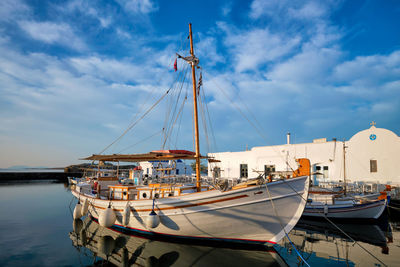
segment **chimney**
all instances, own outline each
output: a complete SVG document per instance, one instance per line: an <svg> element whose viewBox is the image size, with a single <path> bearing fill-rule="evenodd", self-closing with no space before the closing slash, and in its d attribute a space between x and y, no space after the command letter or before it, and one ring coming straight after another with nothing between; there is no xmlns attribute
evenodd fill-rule
<svg viewBox="0 0 400 267"><path fill-rule="evenodd" d="M290 144L291 139L290 141L290 135L291 135L289 131L287 134L287 144Z"/></svg>

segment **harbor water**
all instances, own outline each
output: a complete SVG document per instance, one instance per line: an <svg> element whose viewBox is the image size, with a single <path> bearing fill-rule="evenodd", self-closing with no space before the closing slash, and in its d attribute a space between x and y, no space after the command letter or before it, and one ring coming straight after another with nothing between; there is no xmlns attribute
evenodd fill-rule
<svg viewBox="0 0 400 267"><path fill-rule="evenodd" d="M288 236L272 248L248 247L215 247L211 244L180 244L172 242L163 242L125 235L102 227L88 218L76 221L72 220L72 211L76 203L67 186L61 183L50 183L39 182L27 184L0 185L0 266L149 266L286 266L340 266L400 266L400 223L394 214L385 214L377 223L365 222L336 222L332 224L326 221L317 221L301 219ZM302 262L302 257L307 263Z"/></svg>

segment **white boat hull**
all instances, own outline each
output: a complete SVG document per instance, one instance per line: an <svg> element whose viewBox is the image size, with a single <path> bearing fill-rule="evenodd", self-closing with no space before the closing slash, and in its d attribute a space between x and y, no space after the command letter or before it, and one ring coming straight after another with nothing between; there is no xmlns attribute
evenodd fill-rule
<svg viewBox="0 0 400 267"><path fill-rule="evenodd" d="M95 219L99 218L104 210L110 205L117 215L117 221L110 227L121 232L151 236L160 236L184 239L204 239L251 243L276 243L286 235L296 224L303 212L308 194L308 177L301 177L268 183L268 192L265 185L255 186L223 192L216 190L189 194L177 197L155 199L155 212L159 215L160 223L155 229L147 227L146 222L153 205L153 200L106 200L98 199L73 191L74 195L82 201L89 199L89 215ZM127 204L130 208L128 224L123 225L123 213Z"/></svg>
<svg viewBox="0 0 400 267"><path fill-rule="evenodd" d="M345 204L341 205L329 204L325 204L317 205L307 204L303 214L303 216L316 217L324 217L342 219L378 219L383 212L386 206L387 200L383 199L379 200L362 204Z"/></svg>

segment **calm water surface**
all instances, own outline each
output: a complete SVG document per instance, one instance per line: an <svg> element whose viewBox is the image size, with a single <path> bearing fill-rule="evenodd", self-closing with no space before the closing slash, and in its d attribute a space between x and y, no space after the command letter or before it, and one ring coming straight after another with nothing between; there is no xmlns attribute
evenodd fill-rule
<svg viewBox="0 0 400 267"><path fill-rule="evenodd" d="M112 266L112 264L123 266L133 265L139 266L283 266L285 261L291 266L307 266L299 262L299 257L287 238L283 239L274 251L247 250L185 245L154 241L130 236L126 236L102 227L87 218L73 222L71 211L76 203L68 189L62 184L41 184L36 184L0 186L0 266ZM388 223L385 219L377 225L361 224L338 224L349 236L345 235L334 227L324 222L301 220L289 236L304 259L312 266L386 266L400 266L400 239L399 224L395 222Z"/></svg>

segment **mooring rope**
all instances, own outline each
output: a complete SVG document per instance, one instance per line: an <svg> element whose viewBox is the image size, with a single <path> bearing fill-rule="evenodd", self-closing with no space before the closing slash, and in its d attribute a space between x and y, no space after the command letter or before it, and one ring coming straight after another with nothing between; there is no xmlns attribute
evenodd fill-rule
<svg viewBox="0 0 400 267"><path fill-rule="evenodd" d="M302 256L297 249L289 237L289 236L283 225L283 224L278 214L271 196L268 187L267 183L266 181L265 185L268 195L270 201L274 211L275 215L277 218L284 232L290 243L295 250L298 255L305 264L309 267L311 266L307 263L307 262Z"/></svg>
<svg viewBox="0 0 400 267"><path fill-rule="evenodd" d="M355 240L341 229L340 228L340 227L336 225L333 221L328 218L323 211L316 211L321 214L322 214L325 219L342 233L353 242L353 245L356 244L369 254L378 261L385 266L388 266L380 260L374 255L365 248L358 242ZM303 200L307 201L307 200L303 198L303 196L299 193L288 183L286 183L290 188L300 196ZM287 182L284 180L283 180L283 181Z"/></svg>

